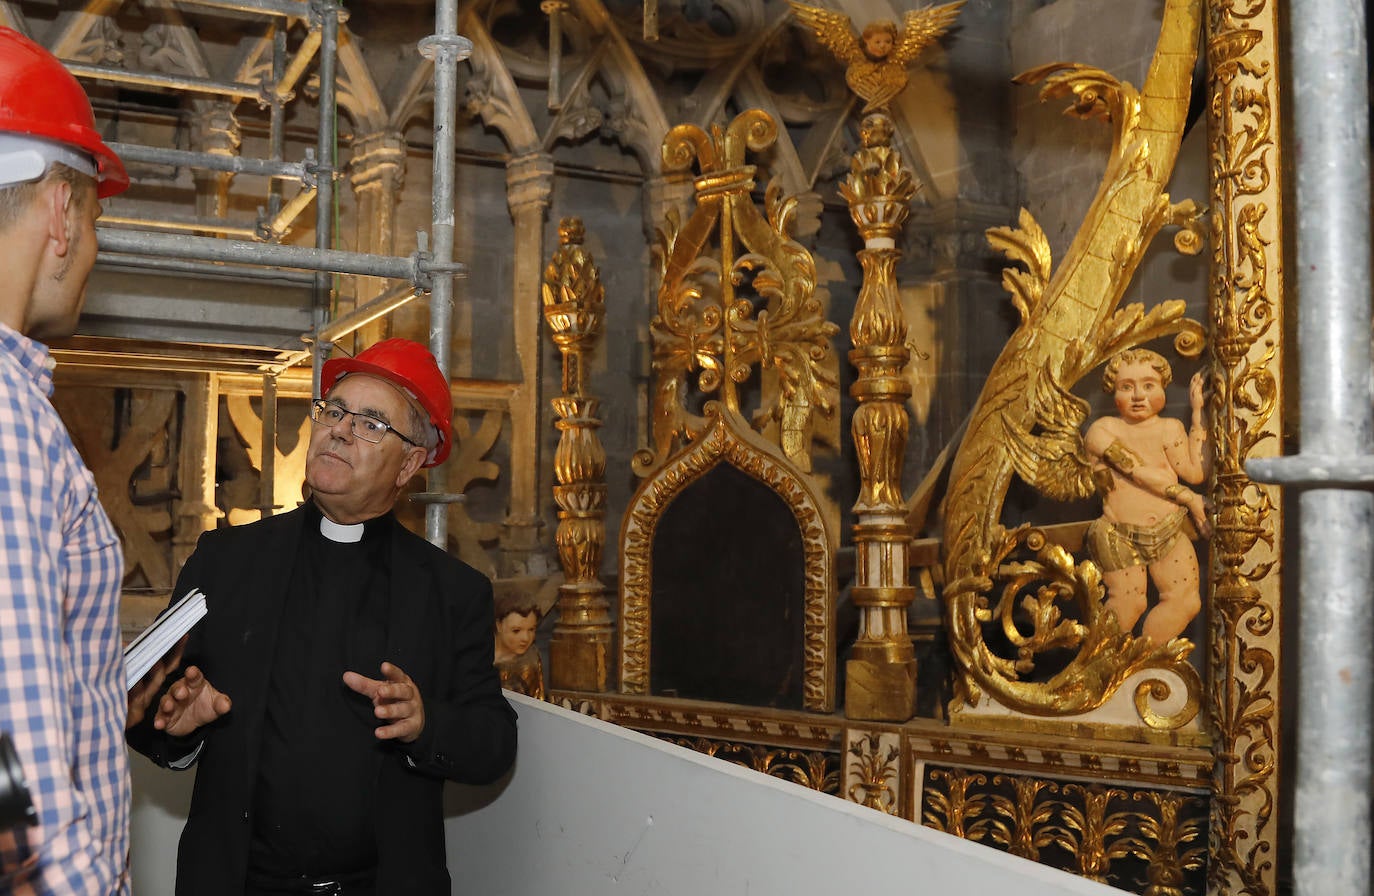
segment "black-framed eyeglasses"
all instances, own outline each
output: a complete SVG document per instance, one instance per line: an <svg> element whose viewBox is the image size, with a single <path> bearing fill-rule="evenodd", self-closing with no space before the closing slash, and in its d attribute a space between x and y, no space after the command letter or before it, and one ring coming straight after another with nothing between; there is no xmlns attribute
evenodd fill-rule
<svg viewBox="0 0 1374 896"><path fill-rule="evenodd" d="M423 447L400 432L395 427L376 417L348 410L336 403L326 399L314 399L312 403L310 416L313 423L326 427L334 427L346 418L351 416L351 430L354 436L364 441L375 444L380 443L389 431L409 445L416 447Z"/></svg>

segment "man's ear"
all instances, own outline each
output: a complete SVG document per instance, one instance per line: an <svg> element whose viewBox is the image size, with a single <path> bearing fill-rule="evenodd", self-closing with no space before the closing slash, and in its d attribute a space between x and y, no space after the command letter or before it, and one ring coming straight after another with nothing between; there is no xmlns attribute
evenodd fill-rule
<svg viewBox="0 0 1374 896"><path fill-rule="evenodd" d="M71 186L64 178L51 178L51 183L45 185L42 194L41 205L45 213L47 236L52 241L55 253L60 257L65 256L69 250L73 235L76 207L76 199Z"/></svg>
<svg viewBox="0 0 1374 896"><path fill-rule="evenodd" d="M397 475L396 484L398 488L403 487L421 468L427 456L426 449L419 447L409 447L402 466Z"/></svg>

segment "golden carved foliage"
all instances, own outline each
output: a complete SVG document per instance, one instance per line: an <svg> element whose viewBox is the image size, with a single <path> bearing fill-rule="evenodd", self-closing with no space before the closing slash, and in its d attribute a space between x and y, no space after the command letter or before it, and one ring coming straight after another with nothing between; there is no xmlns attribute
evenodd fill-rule
<svg viewBox="0 0 1374 896"><path fill-rule="evenodd" d="M1251 482L1243 468L1248 457L1277 451L1279 378L1282 361L1276 336L1281 322L1281 265L1278 253L1279 146L1275 131L1278 114L1278 78L1274 65L1277 10L1268 0L1215 0L1209 5L1207 50L1213 97L1209 135L1212 218L1212 434L1216 449L1216 514L1210 600L1210 729L1216 744L1215 799L1209 830L1209 883L1216 891L1266 896L1274 891L1278 705L1277 604L1273 577L1277 573L1278 508L1269 488Z"/></svg>
<svg viewBox="0 0 1374 896"><path fill-rule="evenodd" d="M703 422L689 410L689 377L703 395L717 395L731 411L742 412L738 387L763 370L774 374L762 391L762 406L752 418L758 423L778 422L785 455L803 471L810 471L813 418L833 415L838 403L838 370L830 340L837 330L815 297L816 273L811 255L790 236L799 214L799 199L784 195L778 183L768 185L762 214L750 198L755 167L744 163L746 151L761 152L776 141L776 123L762 111L751 110L738 116L726 129L714 125L709 133L691 124L672 128L663 144L664 170L674 171L698 161L697 205L685 224L673 210L657 233L655 257L661 279L656 313L650 322L654 378L651 406L651 448L636 454L634 469L642 477L702 429Z"/></svg>
<svg viewBox="0 0 1374 896"><path fill-rule="evenodd" d="M901 750L894 744L884 745L881 735L870 733L859 738L849 745L848 752L853 758L850 764L850 777L856 780L848 789L846 796L850 801L890 814L895 814L897 799L894 784L897 777L897 762Z"/></svg>
<svg viewBox="0 0 1374 896"><path fill-rule="evenodd" d="M1195 875L1205 857L1201 842L1208 801L1202 794L1061 781L1007 774L992 774L960 768L927 767L919 812L925 825L1129 890L1142 886L1153 896L1201 892L1201 875Z"/></svg>
<svg viewBox="0 0 1374 896"><path fill-rule="evenodd" d="M989 375L951 469L945 508L945 598L950 607L951 644L959 672L953 710L990 698L1011 709L1036 715L1067 716L1098 708L1136 670L1155 668L1171 670L1190 690L1183 708L1166 719L1149 711L1143 721L1163 728L1184 724L1197 713L1199 682L1186 661L1187 641L1158 646L1119 632L1113 619L1097 612L1101 576L1091 563L1079 564L1047 545L1026 543L1035 559L1018 559L1002 569L1022 533L1005 533L999 519L1013 472L1032 473L1037 484L1054 483L1024 454L1034 428L1067 434L1057 456L1072 460L1075 404L1061 399L1084 374L1114 352L1174 332L1178 350L1196 355L1202 348L1201 325L1184 319L1182 303L1118 307L1146 245L1165 224L1188 219L1190 206L1173 207L1164 192L1182 132L1201 15L1201 0L1169 0L1150 73L1142 92L1087 66L1052 64L1023 74L1018 81L1045 81L1042 97L1071 96L1074 115L1108 119L1113 129L1113 144L1098 194L1058 273L1053 273L1045 235L1027 212L1016 229L993 229L989 241L1026 270L1008 272L1003 279L1022 320ZM1028 679L1038 652L1068 647L1073 657L1047 680ZM1013 646L1015 656L1000 656L985 639L984 624L998 620ZM1168 689L1151 681L1136 695L1148 702ZM1076 622L1062 616L1059 603L1077 606ZM1037 376L1048 377L1048 385L1025 389ZM1071 494L1071 478L1058 484ZM993 598L1005 570L1007 581Z"/></svg>
<svg viewBox="0 0 1374 896"><path fill-rule="evenodd" d="M779 779L827 794L837 794L839 785L839 757L831 753L786 749L775 749L760 745L707 739L703 737L686 738L663 735L655 735L664 740L709 756L743 766Z"/></svg>

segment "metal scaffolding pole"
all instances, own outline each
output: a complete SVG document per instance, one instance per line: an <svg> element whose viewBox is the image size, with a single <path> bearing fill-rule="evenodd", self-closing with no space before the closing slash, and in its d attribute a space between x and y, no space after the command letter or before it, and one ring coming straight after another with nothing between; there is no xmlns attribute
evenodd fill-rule
<svg viewBox="0 0 1374 896"><path fill-rule="evenodd" d="M241 265L229 267L222 263L178 260L138 254L123 254L101 251L95 266L102 269L127 268L155 271L159 273L186 274L197 276L261 280L303 286L313 285L313 275L279 268Z"/></svg>
<svg viewBox="0 0 1374 896"><path fill-rule="evenodd" d="M240 12L270 14L301 19L308 19L311 12L311 0L177 0L180 4Z"/></svg>
<svg viewBox="0 0 1374 896"><path fill-rule="evenodd" d="M1306 487L1300 496L1299 666L1295 812L1294 881L1299 896L1370 893L1371 639L1374 634L1374 494L1367 490L1374 479L1367 451L1374 436L1374 386L1371 382L1370 209L1369 137L1364 5L1343 0L1295 0L1290 16L1297 213L1296 217L1301 449L1297 456L1254 460L1246 466L1252 478Z"/></svg>
<svg viewBox="0 0 1374 896"><path fill-rule="evenodd" d="M435 16L435 33L420 42L419 51L434 62L434 130L432 208L432 250L435 265L450 265L453 255L454 219L455 137L457 102L457 63L472 53L472 42L456 34L457 16L456 0L437 0ZM435 277L430 300L430 347L444 376L449 376L453 286L451 276ZM447 479L443 466L430 470L427 489L426 538L441 549L446 549L448 504L455 498L446 493Z"/></svg>
<svg viewBox="0 0 1374 896"><path fill-rule="evenodd" d="M285 117L284 98L274 92L269 100L269 137L270 157L273 162L280 163L285 159ZM286 31L281 23L273 23L272 70L273 82L279 82L285 70L286 60ZM274 179L269 184L268 215L273 218L280 212L282 204L281 185Z"/></svg>
<svg viewBox="0 0 1374 896"><path fill-rule="evenodd" d="M114 142L108 145L125 162L143 163L192 168L291 180L307 183L313 183L313 174L309 173L305 162L285 162L231 155L224 155Z"/></svg>
<svg viewBox="0 0 1374 896"><path fill-rule="evenodd" d="M320 117L316 151L318 157L316 208L316 245L318 250L329 251L333 240L334 173L337 165L336 114L336 71L339 24L339 8L333 3L320 3L321 41L319 60L320 95L319 100ZM316 276L312 304L312 329L318 333L329 320L332 292L331 277L321 270ZM317 342L313 352L312 379L313 392L318 396L323 364L331 346Z"/></svg>
<svg viewBox="0 0 1374 896"><path fill-rule="evenodd" d="M465 265L451 262L444 264L430 260L422 253L403 257L280 245L268 243L226 240L177 234L165 234L99 228L97 232L99 249L104 252L267 267L276 267L406 280L422 288L429 289L431 275L446 273L451 275L465 273Z"/></svg>
<svg viewBox="0 0 1374 896"><path fill-rule="evenodd" d="M219 234L253 240L258 234L258 226L250 224L235 224L224 219L203 217L191 218L184 218L177 216L165 215L155 218L147 218L120 214L113 212L102 213L102 224L112 227L117 226L133 228Z"/></svg>
<svg viewBox="0 0 1374 896"><path fill-rule="evenodd" d="M145 72L135 72L107 66L97 66L70 60L63 60L64 64L76 77L138 86L155 87L241 99L264 100L264 89L258 85L221 81L191 76L173 75Z"/></svg>

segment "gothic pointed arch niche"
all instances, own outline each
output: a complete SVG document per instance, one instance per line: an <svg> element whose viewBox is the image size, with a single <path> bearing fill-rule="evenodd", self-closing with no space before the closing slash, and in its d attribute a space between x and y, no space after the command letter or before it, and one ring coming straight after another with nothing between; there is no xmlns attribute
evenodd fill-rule
<svg viewBox="0 0 1374 896"><path fill-rule="evenodd" d="M776 445L754 432L743 418L716 401L705 406L707 425L697 438L645 479L630 502L621 531L619 668L622 694L657 694L828 711L835 707L835 594L832 541L817 495ZM656 615L675 627L672 639L660 638ZM661 539L673 538L668 551L655 550ZM693 528L693 539L673 537Z"/></svg>

